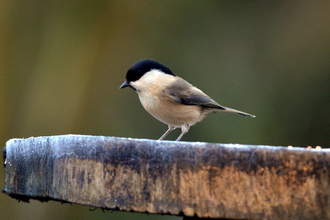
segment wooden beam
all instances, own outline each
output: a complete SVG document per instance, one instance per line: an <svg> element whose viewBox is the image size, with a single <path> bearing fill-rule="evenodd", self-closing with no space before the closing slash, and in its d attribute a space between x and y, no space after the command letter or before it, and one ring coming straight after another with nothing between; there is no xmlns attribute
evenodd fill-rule
<svg viewBox="0 0 330 220"><path fill-rule="evenodd" d="M63 135L22 139L12 139L7 142L4 152L6 176L3 192L17 199L25 201L36 199L44 201L53 200L109 209L187 216L197 216L201 218L260 219L330 219L330 151L326 149L315 149L244 145L236 144L219 144L192 142L159 141L98 136Z"/></svg>

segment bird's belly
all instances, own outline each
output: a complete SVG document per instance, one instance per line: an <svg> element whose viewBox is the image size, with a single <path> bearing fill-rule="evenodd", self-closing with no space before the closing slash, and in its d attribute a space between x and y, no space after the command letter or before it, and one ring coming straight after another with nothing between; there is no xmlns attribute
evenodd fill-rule
<svg viewBox="0 0 330 220"><path fill-rule="evenodd" d="M166 124L176 127L181 127L182 124L187 124L192 125L202 120L204 115L201 107L194 105L185 105L168 100L161 100L157 98L143 97L139 96L141 103L146 110L148 112L154 117L160 121Z"/></svg>

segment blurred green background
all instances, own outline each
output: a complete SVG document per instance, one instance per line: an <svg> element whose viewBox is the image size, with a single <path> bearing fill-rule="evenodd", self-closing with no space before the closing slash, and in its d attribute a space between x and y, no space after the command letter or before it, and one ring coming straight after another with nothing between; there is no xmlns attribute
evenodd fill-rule
<svg viewBox="0 0 330 220"><path fill-rule="evenodd" d="M256 119L246 118L231 114L211 114L202 122L193 127L183 140L228 143L307 146L307 145L328 147L330 138L330 0L312 1L176 1L109 1L103 0L85 1L0 0L0 137L3 148L8 139L35 136L65 134L69 133L158 139L168 127L151 117L142 107L134 91L117 89L124 80L127 69L138 60L148 58L157 60L170 67L173 72L197 86L221 104L257 115ZM35 200L30 203L19 203L4 194L0 194L0 219L148 219L181 219L176 217L115 212L89 211L88 207L68 204L62 205L56 202L41 203ZM167 139L175 139L181 131L176 129ZM4 170L0 169L1 178L4 183Z"/></svg>

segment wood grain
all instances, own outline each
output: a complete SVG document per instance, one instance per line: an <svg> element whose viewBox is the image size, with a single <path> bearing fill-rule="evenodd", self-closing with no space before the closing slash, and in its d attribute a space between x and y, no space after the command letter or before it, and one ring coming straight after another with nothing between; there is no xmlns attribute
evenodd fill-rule
<svg viewBox="0 0 330 220"><path fill-rule="evenodd" d="M2 191L15 198L25 201L32 199L44 201L53 200L109 209L188 216L196 216L204 218L255 219L330 219L330 175L330 151L326 149L314 149L243 145L235 144L220 144L146 140L111 137L74 135L63 135L22 139L12 139L8 141L4 151L5 157L6 183Z"/></svg>

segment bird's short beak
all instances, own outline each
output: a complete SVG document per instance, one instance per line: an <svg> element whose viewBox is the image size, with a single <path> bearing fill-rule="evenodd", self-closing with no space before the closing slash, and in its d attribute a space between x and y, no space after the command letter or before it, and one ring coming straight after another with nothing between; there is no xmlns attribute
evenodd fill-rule
<svg viewBox="0 0 330 220"><path fill-rule="evenodd" d="M127 87L129 87L130 86L128 82L126 81L123 83L122 84L119 88L121 89Z"/></svg>

